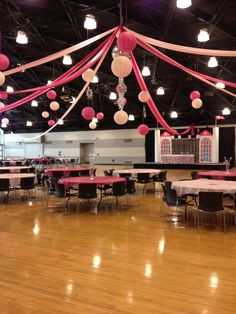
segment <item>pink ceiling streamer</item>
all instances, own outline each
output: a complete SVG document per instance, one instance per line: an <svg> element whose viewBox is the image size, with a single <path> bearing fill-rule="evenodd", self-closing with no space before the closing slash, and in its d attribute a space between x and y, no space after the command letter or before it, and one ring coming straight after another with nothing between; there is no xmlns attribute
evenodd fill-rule
<svg viewBox="0 0 236 314"><path fill-rule="evenodd" d="M99 50L97 54L90 59L84 66L74 73L69 76L59 78L53 82L50 86L46 85L46 88L42 87L43 90L41 90L37 91L30 95L25 97L24 98L4 107L5 108L0 108L0 113L13 109L24 104L25 103L34 99L45 92L48 89L65 84L77 78L84 72L88 69L92 67L101 57L105 52L106 51L108 46L113 42L115 36L118 29L116 29L116 30L110 37L108 41L103 48Z"/></svg>
<svg viewBox="0 0 236 314"><path fill-rule="evenodd" d="M181 64L162 53L157 49L142 41L138 39L137 41L139 45L145 49L146 50L158 57L164 61L180 69L204 82L209 85L233 97L236 97L236 94L233 93L225 89L219 88L216 87L216 85L207 80L205 77L209 77L210 79L218 82L219 81L225 82L227 86L227 84L231 84L232 87L236 87L236 84L234 83L227 82L217 79L210 77L192 70L182 65Z"/></svg>
<svg viewBox="0 0 236 314"><path fill-rule="evenodd" d="M193 123L191 126L181 133L170 127L168 124L161 115L154 102L151 96L147 103L151 111L157 120L161 125L164 129L165 129L170 133L174 135L185 134L186 134L193 131L194 127ZM141 74L140 70L134 57L133 53L131 53L131 60L134 72L139 85L142 91L145 91L149 92L147 88L146 84Z"/></svg>

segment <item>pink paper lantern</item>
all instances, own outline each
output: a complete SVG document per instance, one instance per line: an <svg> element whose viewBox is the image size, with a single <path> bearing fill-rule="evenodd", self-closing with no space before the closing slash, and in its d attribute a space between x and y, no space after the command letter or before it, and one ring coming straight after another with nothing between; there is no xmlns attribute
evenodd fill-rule
<svg viewBox="0 0 236 314"><path fill-rule="evenodd" d="M54 111L57 111L60 107L59 103L55 101L54 101L50 103L50 109Z"/></svg>
<svg viewBox="0 0 236 314"><path fill-rule="evenodd" d="M194 109L198 109L201 108L203 103L201 99L199 98L195 98L192 102L192 106Z"/></svg>
<svg viewBox="0 0 236 314"><path fill-rule="evenodd" d="M127 123L128 119L128 115L125 111L121 110L122 111L118 111L114 114L114 118L113 116L115 122L119 125L123 125L123 124Z"/></svg>
<svg viewBox="0 0 236 314"><path fill-rule="evenodd" d="M8 69L8 67L10 63L9 59L6 55L2 54L0 54L0 70L5 70L7 67Z"/></svg>
<svg viewBox="0 0 236 314"><path fill-rule="evenodd" d="M200 94L198 91L194 91L190 93L190 99L193 100L197 98L200 98L201 95Z"/></svg>
<svg viewBox="0 0 236 314"><path fill-rule="evenodd" d="M127 76L131 73L132 69L132 64L129 58L125 56L117 56L112 62L111 67L112 73L116 76L120 78L123 78Z"/></svg>
<svg viewBox="0 0 236 314"><path fill-rule="evenodd" d="M53 90L49 90L46 95L48 98L48 99L53 100L57 97L57 93Z"/></svg>
<svg viewBox="0 0 236 314"><path fill-rule="evenodd" d="M96 116L98 120L102 120L104 118L104 114L102 112L98 112Z"/></svg>
<svg viewBox="0 0 236 314"><path fill-rule="evenodd" d="M0 71L0 86L4 84L5 82L5 75L3 74L4 73Z"/></svg>
<svg viewBox="0 0 236 314"><path fill-rule="evenodd" d="M45 111L42 112L42 117L44 118L48 118L49 116L49 112Z"/></svg>
<svg viewBox="0 0 236 314"><path fill-rule="evenodd" d="M87 120L93 120L91 119L95 116L95 112L93 108L91 107L85 107L84 109L83 107L82 114L83 118Z"/></svg>
<svg viewBox="0 0 236 314"><path fill-rule="evenodd" d="M0 98L3 99L7 99L8 97L8 96L7 92L3 91L1 92L0 93Z"/></svg>
<svg viewBox="0 0 236 314"><path fill-rule="evenodd" d="M147 135L149 131L149 127L145 124L140 124L142 125L139 125L138 129L137 129L139 134L142 135Z"/></svg>
<svg viewBox="0 0 236 314"><path fill-rule="evenodd" d="M48 123L49 126L51 127L55 125L55 121L53 120L49 120Z"/></svg>
<svg viewBox="0 0 236 314"><path fill-rule="evenodd" d="M121 51L122 50L124 52L129 52L133 50L136 46L137 42L136 37L133 33L129 32L125 32L121 33L117 41L117 44Z"/></svg>
<svg viewBox="0 0 236 314"><path fill-rule="evenodd" d="M150 94L146 91L141 91L138 95L138 100L139 98L140 102L147 102L150 98Z"/></svg>

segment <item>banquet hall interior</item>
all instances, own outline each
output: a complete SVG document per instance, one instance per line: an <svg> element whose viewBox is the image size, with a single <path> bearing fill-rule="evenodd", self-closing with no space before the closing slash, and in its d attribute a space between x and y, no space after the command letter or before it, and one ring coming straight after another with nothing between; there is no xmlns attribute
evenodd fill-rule
<svg viewBox="0 0 236 314"><path fill-rule="evenodd" d="M235 156L236 112L235 108L236 58L236 2L232 0L123 0L107 1L97 0L2 0L0 4L1 21L0 28L0 275L0 306L3 314L48 313L152 314L156 313L226 314L235 313L236 277L236 177Z"/></svg>

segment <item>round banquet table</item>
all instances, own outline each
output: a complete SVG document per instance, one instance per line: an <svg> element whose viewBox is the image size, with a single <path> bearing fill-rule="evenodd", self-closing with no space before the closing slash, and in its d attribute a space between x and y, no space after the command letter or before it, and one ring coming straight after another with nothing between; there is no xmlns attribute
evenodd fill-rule
<svg viewBox="0 0 236 314"><path fill-rule="evenodd" d="M204 176L210 176L217 179L221 179L224 180L224 178L229 176L230 177L235 177L236 179L236 171L227 171L229 172L225 171L202 171L197 173L197 177L200 178Z"/></svg>
<svg viewBox="0 0 236 314"><path fill-rule="evenodd" d="M103 185L107 184L111 185L115 182L126 182L126 180L125 178L109 176L98 176L90 177L83 176L79 177L73 177L61 178L58 183L65 184L63 185L67 188L73 187L73 186L85 183L94 183L98 185Z"/></svg>
<svg viewBox="0 0 236 314"><path fill-rule="evenodd" d="M172 188L176 190L178 195L189 194L197 194L201 191L208 192L222 192L225 194L231 194L236 193L236 181L213 180L204 179L198 179L194 180L189 180L177 181L172 183Z"/></svg>
<svg viewBox="0 0 236 314"><path fill-rule="evenodd" d="M127 173L132 175L140 173L145 173L154 174L152 175L157 174L161 172L161 170L157 169L150 169L144 168L146 169L138 168L132 168L128 169L121 169L115 170L113 171L113 175L118 176L120 174L125 174Z"/></svg>
<svg viewBox="0 0 236 314"><path fill-rule="evenodd" d="M0 174L0 179L9 179L10 183L10 185L14 187L15 186L19 186L20 184L20 180L21 178L34 177L35 179L35 184L37 181L37 179L35 174L33 173L8 173L6 174Z"/></svg>
<svg viewBox="0 0 236 314"><path fill-rule="evenodd" d="M3 166L5 167L0 167L0 171L3 170L10 170L10 173L16 173L20 171L22 169L28 169L32 167L28 166L6 166L8 167Z"/></svg>
<svg viewBox="0 0 236 314"><path fill-rule="evenodd" d="M44 170L44 173L48 175L50 177L52 177L52 173L55 172L59 171L63 171L63 176L68 177L70 176L70 172L73 171L77 171L90 170L90 168L86 167L57 167L53 168L48 168Z"/></svg>

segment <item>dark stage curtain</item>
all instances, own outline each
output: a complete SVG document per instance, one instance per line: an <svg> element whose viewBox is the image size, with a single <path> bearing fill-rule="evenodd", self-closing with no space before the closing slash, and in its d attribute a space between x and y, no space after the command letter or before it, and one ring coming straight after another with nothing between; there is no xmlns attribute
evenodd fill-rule
<svg viewBox="0 0 236 314"><path fill-rule="evenodd" d="M155 147L154 143L155 141L155 135L154 130L150 130L148 134L145 137L145 161L148 162L154 162L155 158L155 153L154 151Z"/></svg>
<svg viewBox="0 0 236 314"><path fill-rule="evenodd" d="M224 128L219 128L219 162L223 162L225 156L228 160L231 156L232 158L231 162L231 166L235 166L235 128L233 127L222 127Z"/></svg>

